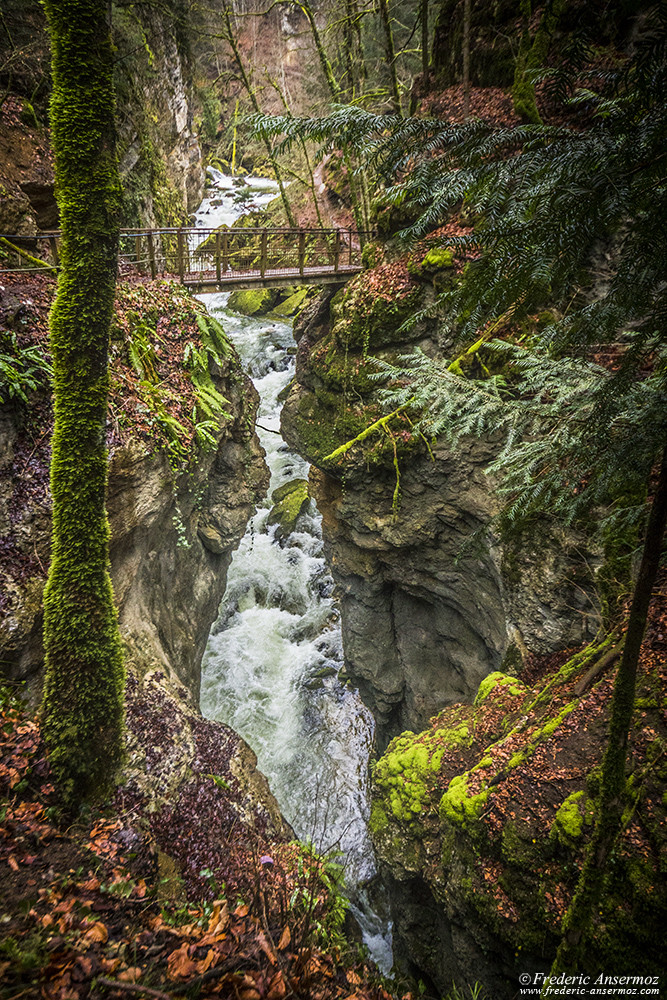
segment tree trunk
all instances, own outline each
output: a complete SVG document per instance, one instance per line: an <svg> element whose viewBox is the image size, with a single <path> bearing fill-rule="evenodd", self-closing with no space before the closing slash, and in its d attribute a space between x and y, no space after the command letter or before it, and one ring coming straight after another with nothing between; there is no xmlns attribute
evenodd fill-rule
<svg viewBox="0 0 667 1000"><path fill-rule="evenodd" d="M309 23L311 32L318 56L333 102L339 102L341 98L341 89L336 79L317 26L314 15L308 3L297 2ZM353 212L358 230L362 233L367 226L367 221L362 198L360 196L354 176L354 164L347 148L343 146L342 150L344 163L347 171ZM361 240L363 246L363 234Z"/></svg>
<svg viewBox="0 0 667 1000"><path fill-rule="evenodd" d="M52 442L51 481L53 520L51 563L44 598L45 687L42 708L42 726L51 768L70 808L107 790L122 758L124 671L108 564L109 529L105 508L108 474L105 440L108 387L108 344L115 289L119 233L117 216L120 191L115 142L112 48L105 0L45 0L52 50L51 124L62 235L60 247L61 269L50 319L50 342L53 362L55 423Z"/></svg>
<svg viewBox="0 0 667 1000"><path fill-rule="evenodd" d="M396 56L387 0L378 0L379 11L383 27L385 38L385 48L390 78L391 100L393 110L395 114L401 115L401 105L396 66Z"/></svg>
<svg viewBox="0 0 667 1000"><path fill-rule="evenodd" d="M625 773L628 736L634 709L637 667L648 615L650 600L659 567L661 546L667 520L667 446L662 455L660 474L647 525L639 574L635 585L621 661L614 686L608 742L602 763L600 796L594 832L588 847L584 864L572 902L563 922L563 935L550 975L580 970L585 937L600 900L605 869L621 825L626 778Z"/></svg>
<svg viewBox="0 0 667 1000"><path fill-rule="evenodd" d="M261 110L253 87L247 74L231 22L229 7L224 7L223 14L225 25L225 37L231 47L242 82L255 112L259 114ZM282 202L289 226L296 229L296 222L286 193L280 168L269 139L265 137L264 142L267 153L276 177Z"/></svg>
<svg viewBox="0 0 667 1000"><path fill-rule="evenodd" d="M470 39L471 17L471 0L464 0L463 33L462 47L463 71L464 120L469 119L470 109Z"/></svg>
<svg viewBox="0 0 667 1000"><path fill-rule="evenodd" d="M363 90L363 82L366 77L366 73L361 36L361 15L358 9L356 0L345 0L345 13L343 37L344 41L347 72L349 79L348 93L351 100L358 98Z"/></svg>
<svg viewBox="0 0 667 1000"><path fill-rule="evenodd" d="M428 16L429 0L420 0L421 38L422 75L424 91L428 91L430 80L429 24Z"/></svg>

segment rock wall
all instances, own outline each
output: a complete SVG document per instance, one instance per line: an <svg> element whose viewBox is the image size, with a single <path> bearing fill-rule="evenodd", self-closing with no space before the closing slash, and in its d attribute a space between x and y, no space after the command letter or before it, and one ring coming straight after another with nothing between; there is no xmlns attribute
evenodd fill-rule
<svg viewBox="0 0 667 1000"><path fill-rule="evenodd" d="M146 7L140 9L114 8L114 42L118 51L115 80L117 94L118 156L124 195L121 223L125 226L151 226L183 223L201 200L206 175L194 123L195 98L187 39L168 10ZM30 25L29 38L23 39L26 56L25 73L11 76L5 81L11 93L0 110L0 232L29 236L41 229L58 228L58 211L55 199L53 165L47 119L49 67L49 45L44 14L40 6L32 0L23 0L25 9L12 0L7 13L7 28L18 38L23 38L26 22ZM4 34L0 41L0 61L15 59L16 53L2 48L6 41Z"/></svg>
<svg viewBox="0 0 667 1000"><path fill-rule="evenodd" d="M298 323L297 377L283 408L282 429L289 444L312 461L311 488L322 514L326 553L340 593L346 668L376 717L379 747L404 729L421 729L445 704L472 699L482 678L505 662L519 667L528 650L543 653L575 644L595 632L597 621L590 568L577 549L578 540L542 523L525 544L503 542L483 530L499 507L492 482L483 470L496 448L492 441L467 440L454 451L438 441L429 450L411 443L407 421L390 424L391 434L376 434L333 462L325 457L382 415L371 379L372 356L393 359L416 343L431 353L442 349L434 321L422 323L407 336L399 329L408 314L428 302L432 285L402 276L400 294L384 297L376 286L391 272L381 266L359 277L333 299L330 292L305 310ZM376 287L372 301L364 290Z"/></svg>
<svg viewBox="0 0 667 1000"><path fill-rule="evenodd" d="M398 736L374 766L370 830L392 902L397 961L405 970L425 980L440 997L453 983L481 984L493 1000L509 1000L517 995L521 975L548 974L559 942L562 921L577 886L594 820L600 780L599 769L606 745L614 671L600 672L582 692L583 679L617 640L612 636L569 658L561 655L561 666L525 685L514 677L497 672L482 681L474 705L456 705L442 711L426 731ZM620 834L576 969L592 983L601 972L610 975L660 974L665 962L658 943L667 900L660 859L664 848L666 767L650 763L665 732L656 693L663 664L659 597L654 603L655 627L651 627L638 672L637 706L628 748L629 789L642 784L641 796L632 793L633 811Z"/></svg>
<svg viewBox="0 0 667 1000"><path fill-rule="evenodd" d="M236 353L231 351L214 370L214 383L233 419L220 419L214 450L200 451L185 471L174 473L167 449L159 447L149 438L126 434L111 455L108 500L111 570L121 629L130 661L139 672L156 668L187 688L189 698L198 706L200 665L208 634L225 590L227 568L257 501L267 490L269 475L253 425L258 399L250 380L242 373ZM6 405L0 409L0 581L1 585L0 654L5 674L16 680L25 680L37 698L42 670L41 601L49 550L50 510L48 495L48 398L34 396L31 402L34 417L26 423L26 408ZM129 404L141 411L141 402Z"/></svg>
<svg viewBox="0 0 667 1000"><path fill-rule="evenodd" d="M205 176L202 155L194 124L195 99L192 82L192 65L186 33L167 12L145 7L139 16L133 11L117 10L115 28L117 43L127 57L119 62L116 77L119 134L118 139L119 165L124 192L124 225L161 225L183 223L201 201Z"/></svg>

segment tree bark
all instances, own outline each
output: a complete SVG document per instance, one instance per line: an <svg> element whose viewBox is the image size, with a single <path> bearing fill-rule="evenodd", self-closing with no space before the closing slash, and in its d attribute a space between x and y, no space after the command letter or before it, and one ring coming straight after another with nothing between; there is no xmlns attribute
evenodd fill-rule
<svg viewBox="0 0 667 1000"><path fill-rule="evenodd" d="M225 36L232 50L237 67L243 84L255 112L259 114L261 110L253 87L247 74L231 22L229 7L224 7L223 14L225 25ZM285 189L280 167L273 151L270 140L265 137L264 142L267 153L276 177L282 202L289 226L296 229L296 223Z"/></svg>
<svg viewBox="0 0 667 1000"><path fill-rule="evenodd" d="M335 77L331 63L328 57L312 11L308 2L296 1L308 21L322 70L326 80L332 100L335 104L341 100L342 92L340 86ZM347 171L353 212L358 231L362 234L367 225L366 214L364 210L363 199L359 192L354 176L354 165L348 149L343 147L343 159ZM361 235L361 241L363 246L363 235Z"/></svg>
<svg viewBox="0 0 667 1000"><path fill-rule="evenodd" d="M422 76L424 90L428 91L430 80L430 63L429 40L429 20L428 16L429 6L429 0L420 0L421 40Z"/></svg>
<svg viewBox="0 0 667 1000"><path fill-rule="evenodd" d="M463 71L464 120L469 119L470 109L470 39L471 17L471 0L464 0L463 33L462 47Z"/></svg>
<svg viewBox="0 0 667 1000"><path fill-rule="evenodd" d="M392 108L395 114L402 115L400 97L396 67L396 55L387 0L378 0L379 11L383 27L385 39L385 48L390 78L390 87Z"/></svg>
<svg viewBox="0 0 667 1000"><path fill-rule="evenodd" d="M108 387L108 346L116 277L119 230L117 217L120 193L115 141L112 47L105 0L45 0L52 50L51 123L62 236L60 247L61 270L50 320L50 343L53 361L55 422L52 443L51 482L53 517L51 564L44 597L45 688L42 706L42 729L49 754L50 765L68 806L73 807L106 791L122 758L124 669L108 565L109 528L105 509L108 473L105 439Z"/></svg>
<svg viewBox="0 0 667 1000"><path fill-rule="evenodd" d="M625 773L628 737L634 708L637 667L647 620L651 596L659 568L661 547L667 521L667 446L662 455L659 478L647 525L640 568L633 595L621 661L614 686L608 741L601 768L601 788L595 827L572 902L564 919L562 938L550 975L582 969L582 952L585 945L585 937L600 900L605 869L621 825L626 778Z"/></svg>

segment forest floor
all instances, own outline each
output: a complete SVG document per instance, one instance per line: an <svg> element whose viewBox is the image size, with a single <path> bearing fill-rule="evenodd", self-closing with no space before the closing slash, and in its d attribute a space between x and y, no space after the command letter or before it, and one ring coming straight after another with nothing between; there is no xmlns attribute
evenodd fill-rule
<svg viewBox="0 0 667 1000"><path fill-rule="evenodd" d="M0 695L0 955L0 997L6 1000L39 996L43 1000L85 1000L89 997L147 997L169 1000L174 997L233 997L237 1000L279 1000L290 997L390 1000L377 972L340 937L316 946L325 894L321 863L293 845L282 845L273 856L258 856L244 844L249 889L244 898L211 882L206 898L187 900L180 879L164 860L147 825L115 802L69 821L60 811L37 722L25 713L9 688Z"/></svg>

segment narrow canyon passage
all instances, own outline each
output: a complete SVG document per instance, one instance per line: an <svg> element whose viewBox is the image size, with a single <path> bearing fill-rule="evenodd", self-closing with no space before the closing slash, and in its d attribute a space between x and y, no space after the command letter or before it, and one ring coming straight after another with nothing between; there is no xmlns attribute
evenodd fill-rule
<svg viewBox="0 0 667 1000"><path fill-rule="evenodd" d="M268 496L252 519L230 567L226 594L210 637L202 669L201 709L206 716L227 723L250 743L285 816L301 840L312 841L319 852L340 851L355 914L373 957L387 972L391 965L390 930L374 912L362 887L375 876L375 864L367 827L369 809L368 764L373 738L373 718L356 694L338 678L343 662L341 635L332 582L323 557L320 518L312 499L300 515L293 531L281 539L279 525L268 525L272 491L295 479L307 479L308 464L286 446L280 435L280 394L294 375L292 324L269 318L244 317L227 309L227 292L200 296L210 314L220 320L259 392L258 432L272 476ZM272 182L250 178L237 188L215 171L214 178L226 188L212 188L196 215L199 225L229 223L246 211L275 195Z"/></svg>

